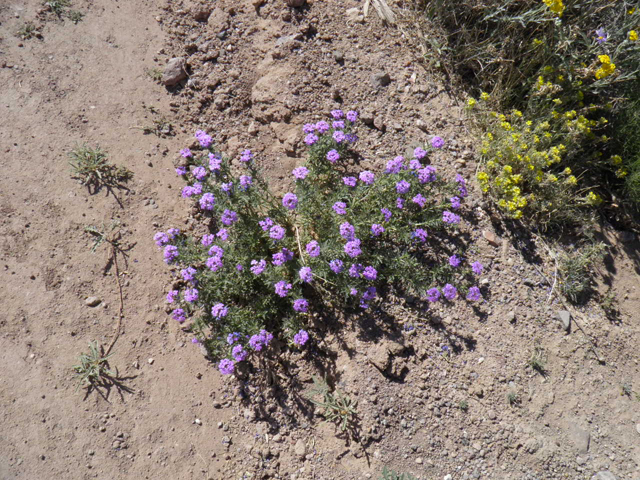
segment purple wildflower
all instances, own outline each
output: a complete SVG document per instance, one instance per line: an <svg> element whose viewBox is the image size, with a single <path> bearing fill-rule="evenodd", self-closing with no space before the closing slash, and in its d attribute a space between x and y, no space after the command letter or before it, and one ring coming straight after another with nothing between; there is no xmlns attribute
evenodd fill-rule
<svg viewBox="0 0 640 480"><path fill-rule="evenodd" d="M195 132L195 137L203 148L207 148L211 145L213 141L211 136L207 135L206 132L202 131L203 130L199 130Z"/></svg>
<svg viewBox="0 0 640 480"><path fill-rule="evenodd" d="M396 183L396 191L401 194L404 194L408 192L411 186L410 183L404 180L400 180L402 181Z"/></svg>
<svg viewBox="0 0 640 480"><path fill-rule="evenodd" d="M477 261L471 265L473 273L477 275L479 275L481 274L483 270L483 266L481 262Z"/></svg>
<svg viewBox="0 0 640 480"><path fill-rule="evenodd" d="M338 130L344 130L345 126L345 124L343 120L332 121L332 128Z"/></svg>
<svg viewBox="0 0 640 480"><path fill-rule="evenodd" d="M320 247L317 241L313 240L306 245L306 250L310 257L318 257L320 254Z"/></svg>
<svg viewBox="0 0 640 480"><path fill-rule="evenodd" d="M338 143L345 141L346 137L343 131L337 130L336 132L335 130L332 136L334 140Z"/></svg>
<svg viewBox="0 0 640 480"><path fill-rule="evenodd" d="M232 210L225 209L221 217L221 221L224 225L229 226L233 225L238 219L237 213L234 211L230 211Z"/></svg>
<svg viewBox="0 0 640 480"><path fill-rule="evenodd" d="M331 113L332 117L337 120L338 120L344 117L344 114L342 110L336 109L338 110L332 110Z"/></svg>
<svg viewBox="0 0 640 480"><path fill-rule="evenodd" d="M181 194L182 198L190 198L191 196L195 195L195 192L193 186L192 186L186 185L188 186L183 187Z"/></svg>
<svg viewBox="0 0 640 480"><path fill-rule="evenodd" d="M457 290L454 286L450 284L446 284L443 290L444 295L447 300L451 301L455 299L457 295Z"/></svg>
<svg viewBox="0 0 640 480"><path fill-rule="evenodd" d="M392 217L392 213L389 209L385 208L383 208L382 207L381 212L383 215L386 222L390 221L390 220Z"/></svg>
<svg viewBox="0 0 640 480"><path fill-rule="evenodd" d="M242 336L241 334L237 332L233 332L233 333L228 334L227 339L227 343L230 345L232 345L239 341L239 340Z"/></svg>
<svg viewBox="0 0 640 480"><path fill-rule="evenodd" d="M172 245L166 245L164 251L164 259L165 263L169 264L173 262L178 256L179 252L177 247Z"/></svg>
<svg viewBox="0 0 640 480"><path fill-rule="evenodd" d="M242 162L246 163L251 161L254 157L253 152L252 154L251 150L244 150L241 155L240 160Z"/></svg>
<svg viewBox="0 0 640 480"><path fill-rule="evenodd" d="M292 287L292 285L291 284L284 281L279 281L274 285L276 294L277 294L281 297L285 297L287 296L289 291Z"/></svg>
<svg viewBox="0 0 640 480"><path fill-rule="evenodd" d="M426 230L419 228L413 232L412 237L416 238L422 242L426 242L428 235L426 231Z"/></svg>
<svg viewBox="0 0 640 480"><path fill-rule="evenodd" d="M434 303L438 301L441 295L440 291L436 288L435 287L430 289L427 292L427 297L430 302Z"/></svg>
<svg viewBox="0 0 640 480"><path fill-rule="evenodd" d="M255 275L260 275L265 269L267 265L265 260L261 259L260 261L254 260L251 261L251 269L250 267L251 272Z"/></svg>
<svg viewBox="0 0 640 480"><path fill-rule="evenodd" d="M368 171L364 171L359 174L359 179L364 183L368 185L372 184L374 181L375 176L372 172Z"/></svg>
<svg viewBox="0 0 640 480"><path fill-rule="evenodd" d="M450 198L451 206L451 208L455 210L459 208L461 206L460 199L459 197L455 196Z"/></svg>
<svg viewBox="0 0 640 480"><path fill-rule="evenodd" d="M240 362L246 359L248 352L244 349L242 345L236 345L232 350L232 355L236 362Z"/></svg>
<svg viewBox="0 0 640 480"><path fill-rule="evenodd" d="M158 232L154 235L153 239L155 242L157 246L161 247L165 245L169 242L169 238L167 234L163 232Z"/></svg>
<svg viewBox="0 0 640 480"><path fill-rule="evenodd" d="M224 229L220 229L217 233L216 236L222 240L225 241L228 239L228 230L223 228Z"/></svg>
<svg viewBox="0 0 640 480"><path fill-rule="evenodd" d="M294 210L297 206L298 202L298 200L297 196L293 193L290 192L285 194L282 200L282 205L285 207L290 210Z"/></svg>
<svg viewBox="0 0 640 480"><path fill-rule="evenodd" d="M332 207L336 214L341 215L345 215L346 213L346 204L343 202L336 202Z"/></svg>
<svg viewBox="0 0 640 480"><path fill-rule="evenodd" d="M399 209L403 209L404 207L405 201L404 199L399 197L399 198L396 199L396 207Z"/></svg>
<svg viewBox="0 0 640 480"><path fill-rule="evenodd" d="M263 220L258 222L263 231L268 231L270 227L274 224L273 220L268 217L267 217Z"/></svg>
<svg viewBox="0 0 640 480"><path fill-rule="evenodd" d="M338 259L334 259L329 264L331 269L334 273L338 274L342 271L343 267L343 263L342 260Z"/></svg>
<svg viewBox="0 0 640 480"><path fill-rule="evenodd" d="M176 298L179 294L179 291L177 290L172 290L167 293L166 299L167 303L174 303L174 302Z"/></svg>
<svg viewBox="0 0 640 480"><path fill-rule="evenodd" d="M424 159L422 158L426 157L427 153L425 150L419 147L418 147L416 148L415 148L413 153L415 158L419 160Z"/></svg>
<svg viewBox="0 0 640 480"><path fill-rule="evenodd" d="M358 294L358 290L355 288L351 288L350 291L350 295L355 296Z"/></svg>
<svg viewBox="0 0 640 480"><path fill-rule="evenodd" d="M355 228L349 222L345 222L340 225L340 233L342 237L346 240L353 240L355 235Z"/></svg>
<svg viewBox="0 0 640 480"><path fill-rule="evenodd" d="M477 301L481 299L482 297L479 287L475 286L474 286L469 289L466 299L472 301Z"/></svg>
<svg viewBox="0 0 640 480"><path fill-rule="evenodd" d="M600 44L604 43L606 42L608 38L608 34L606 32L603 27L601 27L595 31L597 38L596 36L596 41Z"/></svg>
<svg viewBox="0 0 640 480"><path fill-rule="evenodd" d="M378 224L372 224L371 229L373 237L374 236L378 236L384 232L385 230L383 226Z"/></svg>
<svg viewBox="0 0 640 480"><path fill-rule="evenodd" d="M385 173L390 174L397 174L404 169L404 156L397 156L392 160L388 161L386 165Z"/></svg>
<svg viewBox="0 0 640 480"><path fill-rule="evenodd" d="M427 200L422 194L418 194L412 198L412 202L420 206L420 208L424 208L424 207L426 204Z"/></svg>
<svg viewBox="0 0 640 480"><path fill-rule="evenodd" d="M187 158L188 158L192 156L192 153L189 148L184 148L186 149L181 150L180 153L182 157Z"/></svg>
<svg viewBox="0 0 640 480"><path fill-rule="evenodd" d="M187 170L185 166L178 166L175 170L175 171L178 176L182 176L186 175L187 171Z"/></svg>
<svg viewBox="0 0 640 480"><path fill-rule="evenodd" d="M180 234L180 230L175 228L171 228L167 230L167 234L171 240L175 238L176 236Z"/></svg>
<svg viewBox="0 0 640 480"><path fill-rule="evenodd" d="M215 239L215 235L211 234L206 234L202 236L201 244L204 246L208 246L212 244Z"/></svg>
<svg viewBox="0 0 640 480"><path fill-rule="evenodd" d="M211 171L219 171L221 168L221 160L219 157L212 153L208 154L209 160L209 167Z"/></svg>
<svg viewBox="0 0 640 480"><path fill-rule="evenodd" d="M354 177L343 177L343 183L347 186L351 187L355 187L356 185L357 179Z"/></svg>
<svg viewBox="0 0 640 480"><path fill-rule="evenodd" d="M354 263L349 269L348 273L350 277L355 278L359 278L360 274L364 269L363 265L358 263Z"/></svg>
<svg viewBox="0 0 640 480"><path fill-rule="evenodd" d="M199 167L195 167L192 171L193 176L198 180L201 180L205 178L207 174L207 172L205 168L201 166L197 166Z"/></svg>
<svg viewBox="0 0 640 480"><path fill-rule="evenodd" d="M414 158L415 159L410 160L409 167L412 170L419 170L423 168L423 166L419 160Z"/></svg>
<svg viewBox="0 0 640 480"><path fill-rule="evenodd" d="M210 256L217 257L221 259L223 259L222 258L224 254L224 249L218 245L214 245L209 249L208 253Z"/></svg>
<svg viewBox="0 0 640 480"><path fill-rule="evenodd" d="M362 253L362 251L360 247L361 242L359 239L355 238L345 244L344 250L351 258L355 258L356 257Z"/></svg>
<svg viewBox="0 0 640 480"><path fill-rule="evenodd" d="M215 203L215 198L213 194L211 193L206 193L200 198L199 203L200 207L204 210L210 211L214 209Z"/></svg>
<svg viewBox="0 0 640 480"><path fill-rule="evenodd" d="M252 184L252 176L242 175L239 179L241 188L246 191Z"/></svg>
<svg viewBox="0 0 640 480"><path fill-rule="evenodd" d="M308 301L305 299L302 298L294 300L293 306L294 310L299 312L303 312L303 313L308 311Z"/></svg>
<svg viewBox="0 0 640 480"><path fill-rule="evenodd" d="M195 288L191 288L193 289L189 289L185 290L184 294L184 298L187 302L191 302L192 303L197 301L199 297L199 293L197 289Z"/></svg>
<svg viewBox="0 0 640 480"><path fill-rule="evenodd" d="M312 280L313 276L312 269L309 267L302 267L299 272L299 276L302 281L306 283L310 283Z"/></svg>
<svg viewBox="0 0 640 480"><path fill-rule="evenodd" d="M229 194L229 196L232 192L233 186L233 182L230 182L226 183L221 183L221 190Z"/></svg>
<svg viewBox="0 0 640 480"><path fill-rule="evenodd" d="M348 111L346 115L347 120L351 122L351 123L355 123L358 117L358 112L354 111Z"/></svg>
<svg viewBox="0 0 640 480"><path fill-rule="evenodd" d="M211 312L212 316L218 319L226 317L228 313L228 307L226 306L222 303L217 303L212 307Z"/></svg>
<svg viewBox="0 0 640 480"><path fill-rule="evenodd" d="M184 310L180 308L178 308L172 311L172 318L180 323L184 322L186 318L186 315Z"/></svg>
<svg viewBox="0 0 640 480"><path fill-rule="evenodd" d="M310 146L314 144L318 141L318 136L312 133L305 135L305 137L304 142L308 145Z"/></svg>
<svg viewBox="0 0 640 480"><path fill-rule="evenodd" d="M429 165L419 170L418 171L418 178L421 184L432 182L436 181L436 173L435 168Z"/></svg>
<svg viewBox="0 0 640 480"><path fill-rule="evenodd" d="M205 263L207 267L208 268L214 272L218 271L219 269L223 267L223 265L221 257L215 256L213 257L208 257Z"/></svg>
<svg viewBox="0 0 640 480"><path fill-rule="evenodd" d="M327 161L328 160L333 164L335 164L337 160L341 159L340 155L337 150L333 149L326 154Z"/></svg>
<svg viewBox="0 0 640 480"><path fill-rule="evenodd" d="M323 134L329 131L330 127L328 123L325 121L318 121L315 126L318 133Z"/></svg>
<svg viewBox="0 0 640 480"><path fill-rule="evenodd" d="M368 301L375 299L377 294L377 290L376 287L368 287L365 291L362 296L363 300Z"/></svg>
<svg viewBox="0 0 640 480"><path fill-rule="evenodd" d="M183 279L187 282L192 282L195 278L195 274L198 273L196 269L190 266L190 267L181 270L180 273Z"/></svg>
<svg viewBox="0 0 640 480"><path fill-rule="evenodd" d="M314 124L305 124L303 127L303 131L305 134L309 134L314 132L316 128Z"/></svg>
<svg viewBox="0 0 640 480"><path fill-rule="evenodd" d="M455 254L450 257L449 258L449 263L452 267L456 268L457 267L461 264L461 260L460 257Z"/></svg>
<svg viewBox="0 0 640 480"><path fill-rule="evenodd" d="M459 216L449 211L444 210L442 218L444 222L450 224L455 224L459 223L461 219L460 218Z"/></svg>
<svg viewBox="0 0 640 480"><path fill-rule="evenodd" d="M269 233L270 238L271 238L275 240L280 240L284 237L285 233L285 229L281 226L279 225L275 225L270 228Z"/></svg>
<svg viewBox="0 0 640 480"><path fill-rule="evenodd" d="M431 144L433 148L438 149L442 148L444 145L444 140L439 136L434 136L431 140Z"/></svg>
<svg viewBox="0 0 640 480"><path fill-rule="evenodd" d="M293 340L295 345L301 346L305 345L308 340L309 340L309 336L308 334L305 330L301 330L295 335Z"/></svg>
<svg viewBox="0 0 640 480"><path fill-rule="evenodd" d="M244 268L241 264L237 264L236 266L236 270L239 272L241 272L245 269Z"/></svg>
<svg viewBox="0 0 640 480"><path fill-rule="evenodd" d="M304 180L309 173L309 170L305 167L296 167L292 172L293 176L298 180Z"/></svg>
<svg viewBox="0 0 640 480"><path fill-rule="evenodd" d="M362 274L364 278L371 281L376 280L377 276L377 270L373 267L371 266L367 266L364 270Z"/></svg>
<svg viewBox="0 0 640 480"><path fill-rule="evenodd" d="M229 359L222 359L219 363L218 367L221 374L226 375L228 375L233 374L235 366L235 362Z"/></svg>

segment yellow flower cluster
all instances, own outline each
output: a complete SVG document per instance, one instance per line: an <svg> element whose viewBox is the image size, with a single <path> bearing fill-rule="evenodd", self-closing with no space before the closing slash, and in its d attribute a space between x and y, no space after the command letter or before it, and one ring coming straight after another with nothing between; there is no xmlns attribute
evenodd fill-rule
<svg viewBox="0 0 640 480"><path fill-rule="evenodd" d="M631 30L628 34L628 38L630 41L634 41L634 42L638 40L638 34L635 30Z"/></svg>
<svg viewBox="0 0 640 480"><path fill-rule="evenodd" d="M610 56L606 55L599 55L598 58L602 65L598 69L595 74L596 79L602 79L607 77L613 74L616 68L615 64L611 62Z"/></svg>
<svg viewBox="0 0 640 480"><path fill-rule="evenodd" d="M565 7L562 0L543 0L544 2L550 10L551 12L555 13L558 17L562 17Z"/></svg>

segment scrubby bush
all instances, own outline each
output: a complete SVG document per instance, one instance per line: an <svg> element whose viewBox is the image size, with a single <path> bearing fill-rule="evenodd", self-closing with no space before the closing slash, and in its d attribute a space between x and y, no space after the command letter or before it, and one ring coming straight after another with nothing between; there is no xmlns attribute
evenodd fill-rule
<svg viewBox="0 0 640 480"><path fill-rule="evenodd" d="M180 270L180 288L168 292L167 301L175 306L172 317L181 323L191 316L198 341L219 361L221 373L232 373L237 363L265 353L276 334L293 348L301 348L309 339L311 312L322 314L328 309L368 309L390 288L432 302L453 302L458 296L473 301L482 298L473 276L481 274L482 264L465 259L463 250L452 250L447 231L455 231L461 219L459 210L468 190L461 175L446 183L427 162L429 149L442 148L443 140L436 136L427 150L418 147L409 161L400 156L389 161L384 172L351 172L346 161L357 138L353 132L357 112L332 111L333 120L304 125L305 142L309 147L308 162L292 171L296 187L279 199L271 194L248 149L237 159L226 159L212 147L211 137L199 130L196 135L202 151L182 150L183 163L176 172L187 181L181 196L194 199L209 230L200 239L173 229L155 234L156 244L164 249L165 261Z"/></svg>

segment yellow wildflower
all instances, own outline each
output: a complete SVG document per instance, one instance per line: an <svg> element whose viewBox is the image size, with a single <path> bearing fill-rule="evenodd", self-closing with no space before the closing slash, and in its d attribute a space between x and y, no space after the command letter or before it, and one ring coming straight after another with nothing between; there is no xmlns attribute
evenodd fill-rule
<svg viewBox="0 0 640 480"><path fill-rule="evenodd" d="M467 103L469 107L474 107L476 103L476 100L473 98L469 98Z"/></svg>
<svg viewBox="0 0 640 480"><path fill-rule="evenodd" d="M481 92L480 98L482 99L480 100L487 101L490 97L490 95L489 94L485 92Z"/></svg>
<svg viewBox="0 0 640 480"><path fill-rule="evenodd" d="M630 41L637 41L638 39L638 34L635 30L631 30L628 34L628 37Z"/></svg>
<svg viewBox="0 0 640 480"><path fill-rule="evenodd" d="M571 175L572 172L570 168L568 167L566 167L563 172L566 175Z"/></svg>
<svg viewBox="0 0 640 480"><path fill-rule="evenodd" d="M614 165L618 165L622 164L622 159L619 155L615 155L611 157L611 161L613 164Z"/></svg>
<svg viewBox="0 0 640 480"><path fill-rule="evenodd" d="M586 202L589 204L593 205L597 205L601 203L602 202L602 198L597 194L591 191L587 194L586 198Z"/></svg>
<svg viewBox="0 0 640 480"><path fill-rule="evenodd" d="M607 55L599 55L598 58L600 60L601 64L600 68L596 71L595 75L596 79L602 79L607 77L614 73L616 67L614 63L612 63L610 57Z"/></svg>
<svg viewBox="0 0 640 480"><path fill-rule="evenodd" d="M575 176L571 175L566 179L566 183L570 185L576 185L577 183L577 179Z"/></svg>
<svg viewBox="0 0 640 480"><path fill-rule="evenodd" d="M616 175L618 178L622 178L629 174L627 169L623 167L624 168L621 168L616 171Z"/></svg>

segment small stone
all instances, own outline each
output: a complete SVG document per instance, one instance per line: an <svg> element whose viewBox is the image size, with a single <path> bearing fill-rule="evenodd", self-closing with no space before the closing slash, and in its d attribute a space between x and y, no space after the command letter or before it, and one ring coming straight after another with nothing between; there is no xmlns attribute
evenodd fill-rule
<svg viewBox="0 0 640 480"><path fill-rule="evenodd" d="M121 442L119 440L115 440L114 442L113 440L112 447L114 449L119 449L121 446Z"/></svg>
<svg viewBox="0 0 640 480"><path fill-rule="evenodd" d="M106 427L105 426L101 426L99 429L100 432L104 432L106 431Z"/></svg>
<svg viewBox="0 0 640 480"><path fill-rule="evenodd" d="M557 316L559 320L560 320L565 331L569 332L571 328L571 315L570 311L562 310L557 312Z"/></svg>
<svg viewBox="0 0 640 480"><path fill-rule="evenodd" d="M451 474L447 474L443 479L444 480L452 480L452 478L453 478Z"/></svg>
<svg viewBox="0 0 640 480"><path fill-rule="evenodd" d="M341 51L334 51L334 58L337 63L343 63L344 61L344 53Z"/></svg>
<svg viewBox="0 0 640 480"><path fill-rule="evenodd" d="M181 57L177 57L171 59L167 64L164 70L163 75L161 80L163 85L168 86L173 86L188 77L185 68L185 59Z"/></svg>
<svg viewBox="0 0 640 480"><path fill-rule="evenodd" d="M208 19L211 13L211 8L203 5L199 5L193 9L192 12L193 18L197 21L202 22L206 22Z"/></svg>
<svg viewBox="0 0 640 480"><path fill-rule="evenodd" d="M588 452L590 444L590 432L582 429L573 423L569 432L570 437L577 449L579 454L586 455Z"/></svg>
<svg viewBox="0 0 640 480"><path fill-rule="evenodd" d="M97 298L99 297L92 296L90 297L89 297L85 300L85 304L90 307L94 307L98 306L101 302L101 299Z"/></svg>
<svg viewBox="0 0 640 480"><path fill-rule="evenodd" d="M148 364L151 365L154 363L154 359L153 358L149 358L148 360Z"/></svg>
<svg viewBox="0 0 640 480"><path fill-rule="evenodd" d="M530 287L534 287L535 285L533 281L529 278L525 278L523 282L524 285Z"/></svg>
<svg viewBox="0 0 640 480"><path fill-rule="evenodd" d="M380 88L388 85L392 81L388 73L382 72L377 72L371 75L371 82L374 88Z"/></svg>
<svg viewBox="0 0 640 480"><path fill-rule="evenodd" d="M289 7L296 8L302 7L306 2L306 0L285 0L286 3Z"/></svg>
<svg viewBox="0 0 640 480"><path fill-rule="evenodd" d="M487 240L489 244L496 247L500 245L501 244L501 240L492 232L488 230L483 230L482 235L483 233L483 237Z"/></svg>
<svg viewBox="0 0 640 480"><path fill-rule="evenodd" d="M609 471L603 471L599 472L593 476L592 476L591 480L617 480L617 477Z"/></svg>
<svg viewBox="0 0 640 480"><path fill-rule="evenodd" d="M508 321L511 323L515 323L516 321L516 315L515 311L511 310L513 311L508 312L506 316L507 321Z"/></svg>
<svg viewBox="0 0 640 480"><path fill-rule="evenodd" d="M296 443L294 447L294 452L300 459L304 458L304 457L306 453L306 446L303 440L299 439Z"/></svg>
<svg viewBox="0 0 640 480"><path fill-rule="evenodd" d="M489 410L487 413L487 417L491 420L496 420L497 416L496 412L493 410Z"/></svg>
<svg viewBox="0 0 640 480"><path fill-rule="evenodd" d="M422 457L419 457L415 459L415 463L420 465L423 464L424 461Z"/></svg>
<svg viewBox="0 0 640 480"><path fill-rule="evenodd" d="M243 413L245 420L251 422L255 420L256 416L256 414L254 410L250 409L245 409Z"/></svg>
<svg viewBox="0 0 640 480"><path fill-rule="evenodd" d="M636 426L636 430L638 433L639 435L640 433L640 424L637 424Z"/></svg>
<svg viewBox="0 0 640 480"><path fill-rule="evenodd" d="M537 439L535 438L531 438L525 442L524 447L526 451L530 454L534 454L535 453L539 450L541 446L541 442Z"/></svg>

